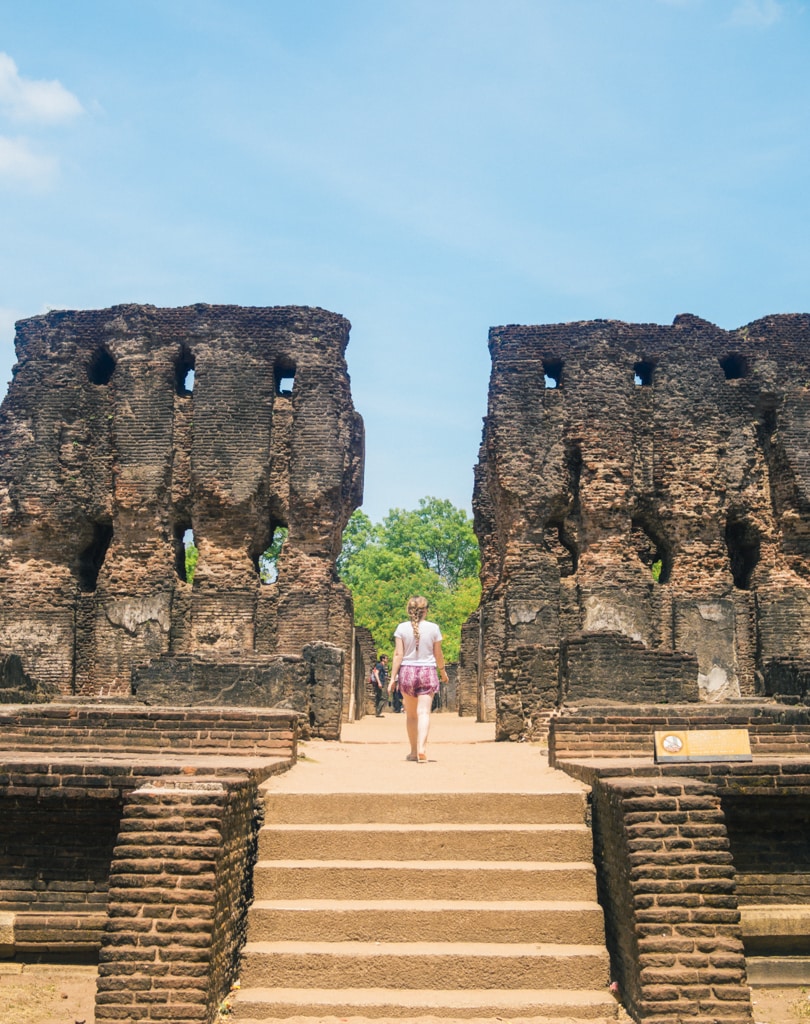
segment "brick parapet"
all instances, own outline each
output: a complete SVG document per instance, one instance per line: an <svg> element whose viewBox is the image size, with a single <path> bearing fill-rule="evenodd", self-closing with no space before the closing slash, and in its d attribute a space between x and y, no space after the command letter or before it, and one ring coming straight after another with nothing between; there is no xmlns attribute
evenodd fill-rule
<svg viewBox="0 0 810 1024"><path fill-rule="evenodd" d="M219 1003L236 977L238 954L244 939L259 820L255 781L246 774L225 779L165 780L136 789L127 798L110 874L109 922L101 946L95 1019L110 1024L129 1024L171 1020L176 1024L199 1024L213 1020Z"/></svg>
<svg viewBox="0 0 810 1024"><path fill-rule="evenodd" d="M83 753L101 751L139 752L185 752L294 757L300 717L293 711L216 708L153 708L142 705L133 706L111 705L106 707L60 703L41 705L5 705L0 710L0 746L7 750L79 750Z"/></svg>
<svg viewBox="0 0 810 1024"><path fill-rule="evenodd" d="M690 778L645 779L596 777L593 781L593 820L601 899L606 913L606 928L614 975L629 1013L641 1024L674 1024L710 1021L726 1024L751 1024L753 1018L746 975L733 863L716 787Z"/></svg>
<svg viewBox="0 0 810 1024"><path fill-rule="evenodd" d="M563 760L603 757L652 757L655 731L676 730L743 728L748 730L752 753L758 756L803 756L810 747L810 708L768 704L742 703L738 704L675 706L619 706L564 709L554 718L549 738L549 759L552 766Z"/></svg>

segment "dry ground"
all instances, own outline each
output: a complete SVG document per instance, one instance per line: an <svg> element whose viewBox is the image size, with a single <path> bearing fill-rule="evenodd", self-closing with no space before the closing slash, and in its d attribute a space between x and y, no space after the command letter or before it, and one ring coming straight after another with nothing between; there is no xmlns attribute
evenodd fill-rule
<svg viewBox="0 0 810 1024"><path fill-rule="evenodd" d="M86 966L67 966L0 962L0 1024L94 1024L95 968ZM810 987L778 989L755 988L753 992L754 1020L757 1024L810 1024ZM420 1018L420 1024L446 1024L439 1018ZM339 1024L342 1019L328 1018L328 1024ZM221 1016L221 1024L226 1024L229 1016ZM516 1021L504 1024L520 1024Z"/></svg>

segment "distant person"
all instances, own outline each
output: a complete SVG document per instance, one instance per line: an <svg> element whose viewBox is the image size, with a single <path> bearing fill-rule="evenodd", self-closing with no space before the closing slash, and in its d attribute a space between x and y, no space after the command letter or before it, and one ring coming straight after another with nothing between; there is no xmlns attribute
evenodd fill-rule
<svg viewBox="0 0 810 1024"><path fill-rule="evenodd" d="M411 750L405 759L422 763L427 762L426 747L430 724L430 714L434 695L440 688L437 670L443 682L448 682L442 646L442 635L437 624L427 620L428 602L424 597L418 596L410 598L407 605L408 621L401 623L395 631L395 650L390 682L388 688L390 693L398 681L406 714L406 728Z"/></svg>
<svg viewBox="0 0 810 1024"><path fill-rule="evenodd" d="M381 717L383 709L387 703L387 693L386 689L388 656L382 653L379 658L372 671L372 682L374 687L375 707L375 717Z"/></svg>

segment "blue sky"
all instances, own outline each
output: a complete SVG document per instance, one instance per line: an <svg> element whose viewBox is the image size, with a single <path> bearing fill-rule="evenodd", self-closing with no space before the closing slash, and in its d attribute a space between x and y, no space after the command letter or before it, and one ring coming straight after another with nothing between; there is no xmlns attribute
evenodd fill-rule
<svg viewBox="0 0 810 1024"><path fill-rule="evenodd" d="M353 326L347 355L355 404L367 423L366 512L377 521L392 507L415 507L421 496L437 495L468 509L489 377L489 326L605 318L664 323L687 311L731 329L767 314L810 310L810 0L158 0L0 0L0 386L10 378L14 320L55 308L99 308L123 302L319 305L347 316Z"/></svg>

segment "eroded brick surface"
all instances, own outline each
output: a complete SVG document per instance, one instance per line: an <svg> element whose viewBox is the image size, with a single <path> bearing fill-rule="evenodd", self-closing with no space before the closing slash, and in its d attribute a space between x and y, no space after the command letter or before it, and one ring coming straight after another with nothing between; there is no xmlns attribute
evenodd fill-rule
<svg viewBox="0 0 810 1024"><path fill-rule="evenodd" d="M480 687L464 679L462 694L478 693L477 706L495 704L499 737L532 735L550 704L598 699L661 701L724 700L753 695L804 694L810 662L810 390L810 315L771 316L730 333L693 316L678 316L671 326L600 321L557 325L495 327L490 333L492 373L473 504L483 563ZM662 564L659 583L651 571L655 562Z"/></svg>
<svg viewBox="0 0 810 1024"><path fill-rule="evenodd" d="M352 405L344 354L350 324L325 310L292 307L252 308L201 305L172 310L132 305L97 311L51 313L18 324L15 377L0 414L0 654L19 655L24 672L41 691L87 695L128 694L132 668L183 654L204 662L267 661L276 656L301 656L305 644L329 643L342 652L340 700L346 714L352 643L352 600L333 572L343 527L362 497L363 427ZM289 526L275 584L261 585L257 561L279 525ZM185 579L182 539L189 529L200 552L193 587Z"/></svg>

